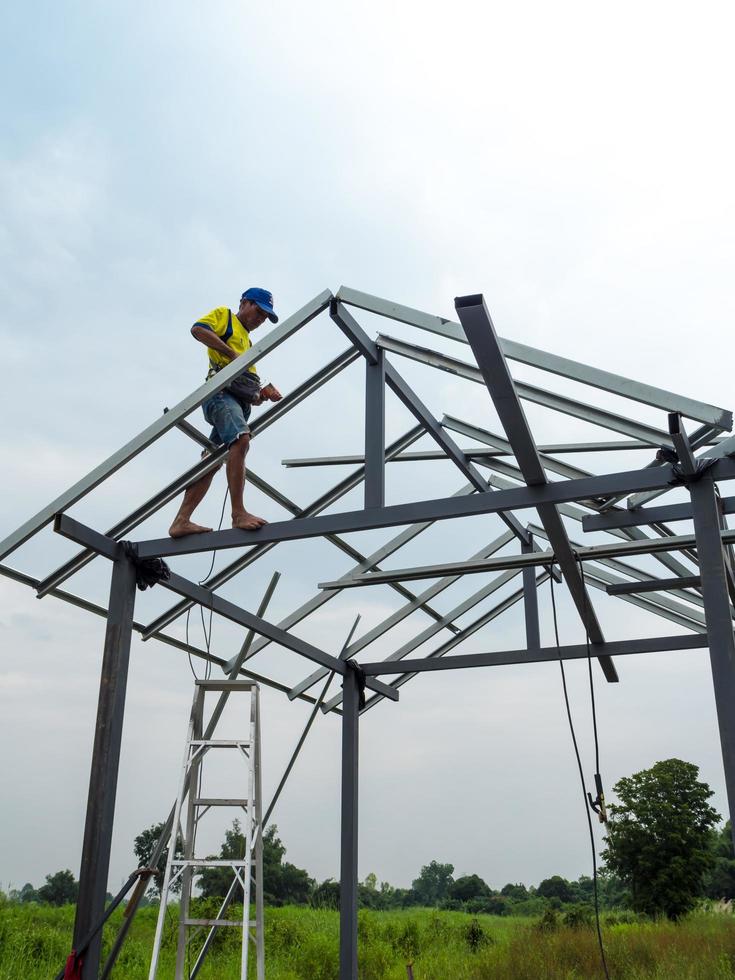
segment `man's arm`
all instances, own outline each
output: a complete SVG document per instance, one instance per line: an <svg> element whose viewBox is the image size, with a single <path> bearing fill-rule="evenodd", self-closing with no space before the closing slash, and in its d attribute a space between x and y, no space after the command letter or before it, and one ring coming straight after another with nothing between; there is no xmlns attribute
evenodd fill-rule
<svg viewBox="0 0 735 980"><path fill-rule="evenodd" d="M194 324L191 329L191 333L194 338L206 346L214 350L228 359L231 360L237 357L237 353L224 342L212 329L199 324Z"/></svg>

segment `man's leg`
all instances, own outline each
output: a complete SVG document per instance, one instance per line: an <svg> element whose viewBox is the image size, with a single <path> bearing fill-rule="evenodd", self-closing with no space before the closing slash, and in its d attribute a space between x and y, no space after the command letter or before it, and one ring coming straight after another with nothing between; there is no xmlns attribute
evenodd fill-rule
<svg viewBox="0 0 735 980"><path fill-rule="evenodd" d="M216 469L207 473L194 483L189 486L185 492L180 508L169 530L169 536L175 538L194 533L210 532L212 528L199 525L191 521L191 517L195 509L205 496L211 484L216 471Z"/></svg>
<svg viewBox="0 0 735 980"><path fill-rule="evenodd" d="M226 467L227 480L230 493L232 509L232 527L250 530L259 528L268 522L250 513L244 507L244 489L246 476L245 463L245 457L249 449L250 435L246 433L242 435L230 445Z"/></svg>

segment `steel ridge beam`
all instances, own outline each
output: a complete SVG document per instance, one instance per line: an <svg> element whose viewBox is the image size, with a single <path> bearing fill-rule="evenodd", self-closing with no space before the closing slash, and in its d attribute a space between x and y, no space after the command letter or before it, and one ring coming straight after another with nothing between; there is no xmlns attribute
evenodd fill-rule
<svg viewBox="0 0 735 980"><path fill-rule="evenodd" d="M340 674L344 674L347 669L344 663L309 643L284 631L203 587L171 572L169 577L159 583L163 588L185 597L235 623L269 638L287 649ZM114 560L123 552L123 546L64 514L59 514L55 519L55 530L64 536L96 551L105 557ZM398 700L397 693L389 688L385 691L373 688L392 700Z"/></svg>
<svg viewBox="0 0 735 980"><path fill-rule="evenodd" d="M250 348L247 353L237 358L141 432L93 470L0 542L0 561L53 520L57 514L66 510L137 455L210 397L224 388L246 368L272 351L327 307L332 297L331 291L325 290L273 329L264 340Z"/></svg>
<svg viewBox="0 0 735 980"><path fill-rule="evenodd" d="M397 664L388 664L384 662L371 662L360 664L363 671L368 677L400 673L402 669L407 668L416 673L429 671L526 664L563 660L586 659L589 653L586 644L546 647L534 649L523 649L475 654L457 655L447 658L418 658L406 660ZM707 635L692 635L649 638L625 641L607 641L602 644L591 644L590 649L592 656L618 656L659 652L681 651L708 648Z"/></svg>
<svg viewBox="0 0 735 980"><path fill-rule="evenodd" d="M549 409L625 435L637 441L642 441L650 447L674 446L668 432L650 425L542 388L523 382L514 382L518 397ZM379 335L375 344L380 348L477 383L484 384L481 373L475 365L395 338Z"/></svg>
<svg viewBox="0 0 735 980"><path fill-rule="evenodd" d="M387 360L384 364L385 382L408 410L425 429L427 433L439 446L470 482L482 493L491 492L491 489L473 463L467 460L464 454L395 368ZM362 352L368 363L377 365L381 358L380 351L350 313L340 304L333 301L330 305L330 316L353 344ZM500 517L522 542L528 542L528 537L523 527L512 514L501 514Z"/></svg>
<svg viewBox="0 0 735 980"><path fill-rule="evenodd" d="M499 337L504 356L560 376L669 412L679 412L686 417L710 424L721 430L731 431L733 421L732 412L557 355ZM343 303L464 343L466 339L458 323L341 285L334 298Z"/></svg>
<svg viewBox="0 0 735 980"><path fill-rule="evenodd" d="M633 489L653 489L667 486L675 479L670 464L661 467L621 472L577 480L570 480L485 494L477 494L464 499L442 498L376 508L271 523L255 531L231 529L174 539L166 538L141 541L137 544L140 557L163 557L291 540L322 536L328 533L344 533L417 523L531 508L546 504L557 504L603 497L619 492L626 493ZM735 459L717 461L712 471L713 480L735 479Z"/></svg>
<svg viewBox="0 0 735 980"><path fill-rule="evenodd" d="M529 425L517 394L491 319L481 295L458 297L454 303L462 326L476 359L488 391L526 483L530 486L547 486L548 480ZM604 636L561 517L553 505L541 504L537 510L579 615L592 642L604 643ZM606 657L599 657L600 663L607 680L613 682L618 680L613 663Z"/></svg>

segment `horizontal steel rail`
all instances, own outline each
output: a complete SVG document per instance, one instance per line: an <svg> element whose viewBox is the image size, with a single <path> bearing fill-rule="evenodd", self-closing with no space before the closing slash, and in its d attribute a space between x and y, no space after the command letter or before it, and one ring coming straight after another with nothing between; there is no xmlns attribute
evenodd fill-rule
<svg viewBox="0 0 735 980"><path fill-rule="evenodd" d="M475 654L457 655L443 659L434 657L409 659L400 663L370 662L360 664L363 671L368 677L399 673L407 667L414 673L441 670L477 668L482 667L527 664L562 660L585 659L590 653L594 656L620 656L644 653L682 651L708 648L707 636L701 635L647 638L624 641L608 641L602 644L591 644L589 651L586 644L556 647L545 647L534 649L522 649Z"/></svg>
<svg viewBox="0 0 735 980"><path fill-rule="evenodd" d="M671 466L666 466L607 474L588 478L475 495L468 498L442 498L348 512L273 523L255 531L232 529L193 535L177 539L164 538L138 542L140 557L163 557L207 551L217 548L227 549L286 540L298 540L333 533L343 533L403 525L430 520L439 520L536 507L540 504L556 504L601 497L620 492L669 486L675 478ZM725 459L717 462L711 472L714 480L735 479L735 460Z"/></svg>

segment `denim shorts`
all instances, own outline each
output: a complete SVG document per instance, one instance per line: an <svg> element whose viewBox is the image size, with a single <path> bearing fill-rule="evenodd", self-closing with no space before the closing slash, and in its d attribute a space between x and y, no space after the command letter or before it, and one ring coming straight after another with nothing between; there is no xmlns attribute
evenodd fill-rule
<svg viewBox="0 0 735 980"><path fill-rule="evenodd" d="M203 403L202 407L205 418L213 427L210 439L215 445L222 445L229 446L238 439L241 435L250 433L248 421L251 411L250 405L240 403L235 397L225 391L221 391Z"/></svg>

